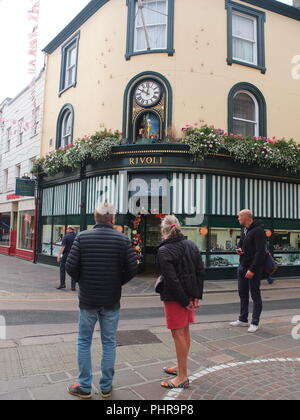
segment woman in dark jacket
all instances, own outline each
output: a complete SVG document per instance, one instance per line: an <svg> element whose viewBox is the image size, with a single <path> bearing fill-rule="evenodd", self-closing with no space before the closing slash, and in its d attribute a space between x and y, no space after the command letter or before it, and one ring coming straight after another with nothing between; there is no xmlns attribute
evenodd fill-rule
<svg viewBox="0 0 300 420"><path fill-rule="evenodd" d="M190 335L189 324L195 322L195 310L200 307L199 301L203 298L204 268L200 252L197 246L191 241L185 239L181 232L181 228L178 220L175 216L171 215L165 217L161 226L163 241L158 248L157 261L161 274L161 282L158 287L164 306L166 317L167 328L171 330L173 338L175 343L178 365L174 367L164 368L165 373L176 376L172 381L162 382L161 386L165 388L189 388L189 380L187 374L188 353L189 353L191 340Z"/></svg>

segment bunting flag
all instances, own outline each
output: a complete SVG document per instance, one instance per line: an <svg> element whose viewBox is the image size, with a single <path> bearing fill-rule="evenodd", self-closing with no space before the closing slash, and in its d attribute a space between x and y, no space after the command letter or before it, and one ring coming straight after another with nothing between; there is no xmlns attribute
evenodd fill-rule
<svg viewBox="0 0 300 420"><path fill-rule="evenodd" d="M40 0L28 0L30 3L30 8L27 13L29 23L33 22L33 26L28 34L29 41L28 48L28 56L30 57L28 63L28 74L33 77L29 85L30 90L31 90L30 94L32 109L32 120L31 124L28 121L25 125L23 121L22 123L25 131L29 130L31 125L33 129L35 129L36 123L35 112L34 112L37 107L36 92L36 85L35 83L37 67L38 37L39 20L40 14ZM14 119L0 118L0 124L10 127L16 125L17 121ZM16 135L16 129L12 132Z"/></svg>

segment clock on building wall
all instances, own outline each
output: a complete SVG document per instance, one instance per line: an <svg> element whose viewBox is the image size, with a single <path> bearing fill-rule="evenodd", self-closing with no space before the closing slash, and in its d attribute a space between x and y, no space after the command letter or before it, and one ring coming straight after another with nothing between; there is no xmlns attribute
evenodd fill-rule
<svg viewBox="0 0 300 420"><path fill-rule="evenodd" d="M158 104L162 96L162 90L160 85L154 81L148 80L146 80L139 84L135 91L134 97L135 96L136 101L139 106L149 108L147 107L152 107Z"/></svg>

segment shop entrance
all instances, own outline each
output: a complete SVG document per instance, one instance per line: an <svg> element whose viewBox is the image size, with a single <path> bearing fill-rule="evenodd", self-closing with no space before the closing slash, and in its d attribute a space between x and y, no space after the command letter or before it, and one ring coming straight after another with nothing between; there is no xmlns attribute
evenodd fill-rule
<svg viewBox="0 0 300 420"><path fill-rule="evenodd" d="M157 274L157 268L155 263L156 249L159 244L160 244L161 240L161 231L160 227L161 223L161 219L153 215L144 216L143 220L144 224L144 249L145 257L144 274Z"/></svg>
<svg viewBox="0 0 300 420"><path fill-rule="evenodd" d="M133 230L131 231L133 246L135 251L139 256L140 264L139 268L139 272L144 274L157 276L157 270L155 262L156 248L160 244L161 240L161 232L160 228L161 222L161 218L157 215L144 215L138 216L135 220Z"/></svg>

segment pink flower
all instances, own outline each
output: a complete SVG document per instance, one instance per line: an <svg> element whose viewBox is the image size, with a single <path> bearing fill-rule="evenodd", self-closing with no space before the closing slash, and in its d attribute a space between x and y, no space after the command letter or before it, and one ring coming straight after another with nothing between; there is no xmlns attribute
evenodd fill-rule
<svg viewBox="0 0 300 420"><path fill-rule="evenodd" d="M194 123L195 127L196 126L200 125L198 123Z"/></svg>

